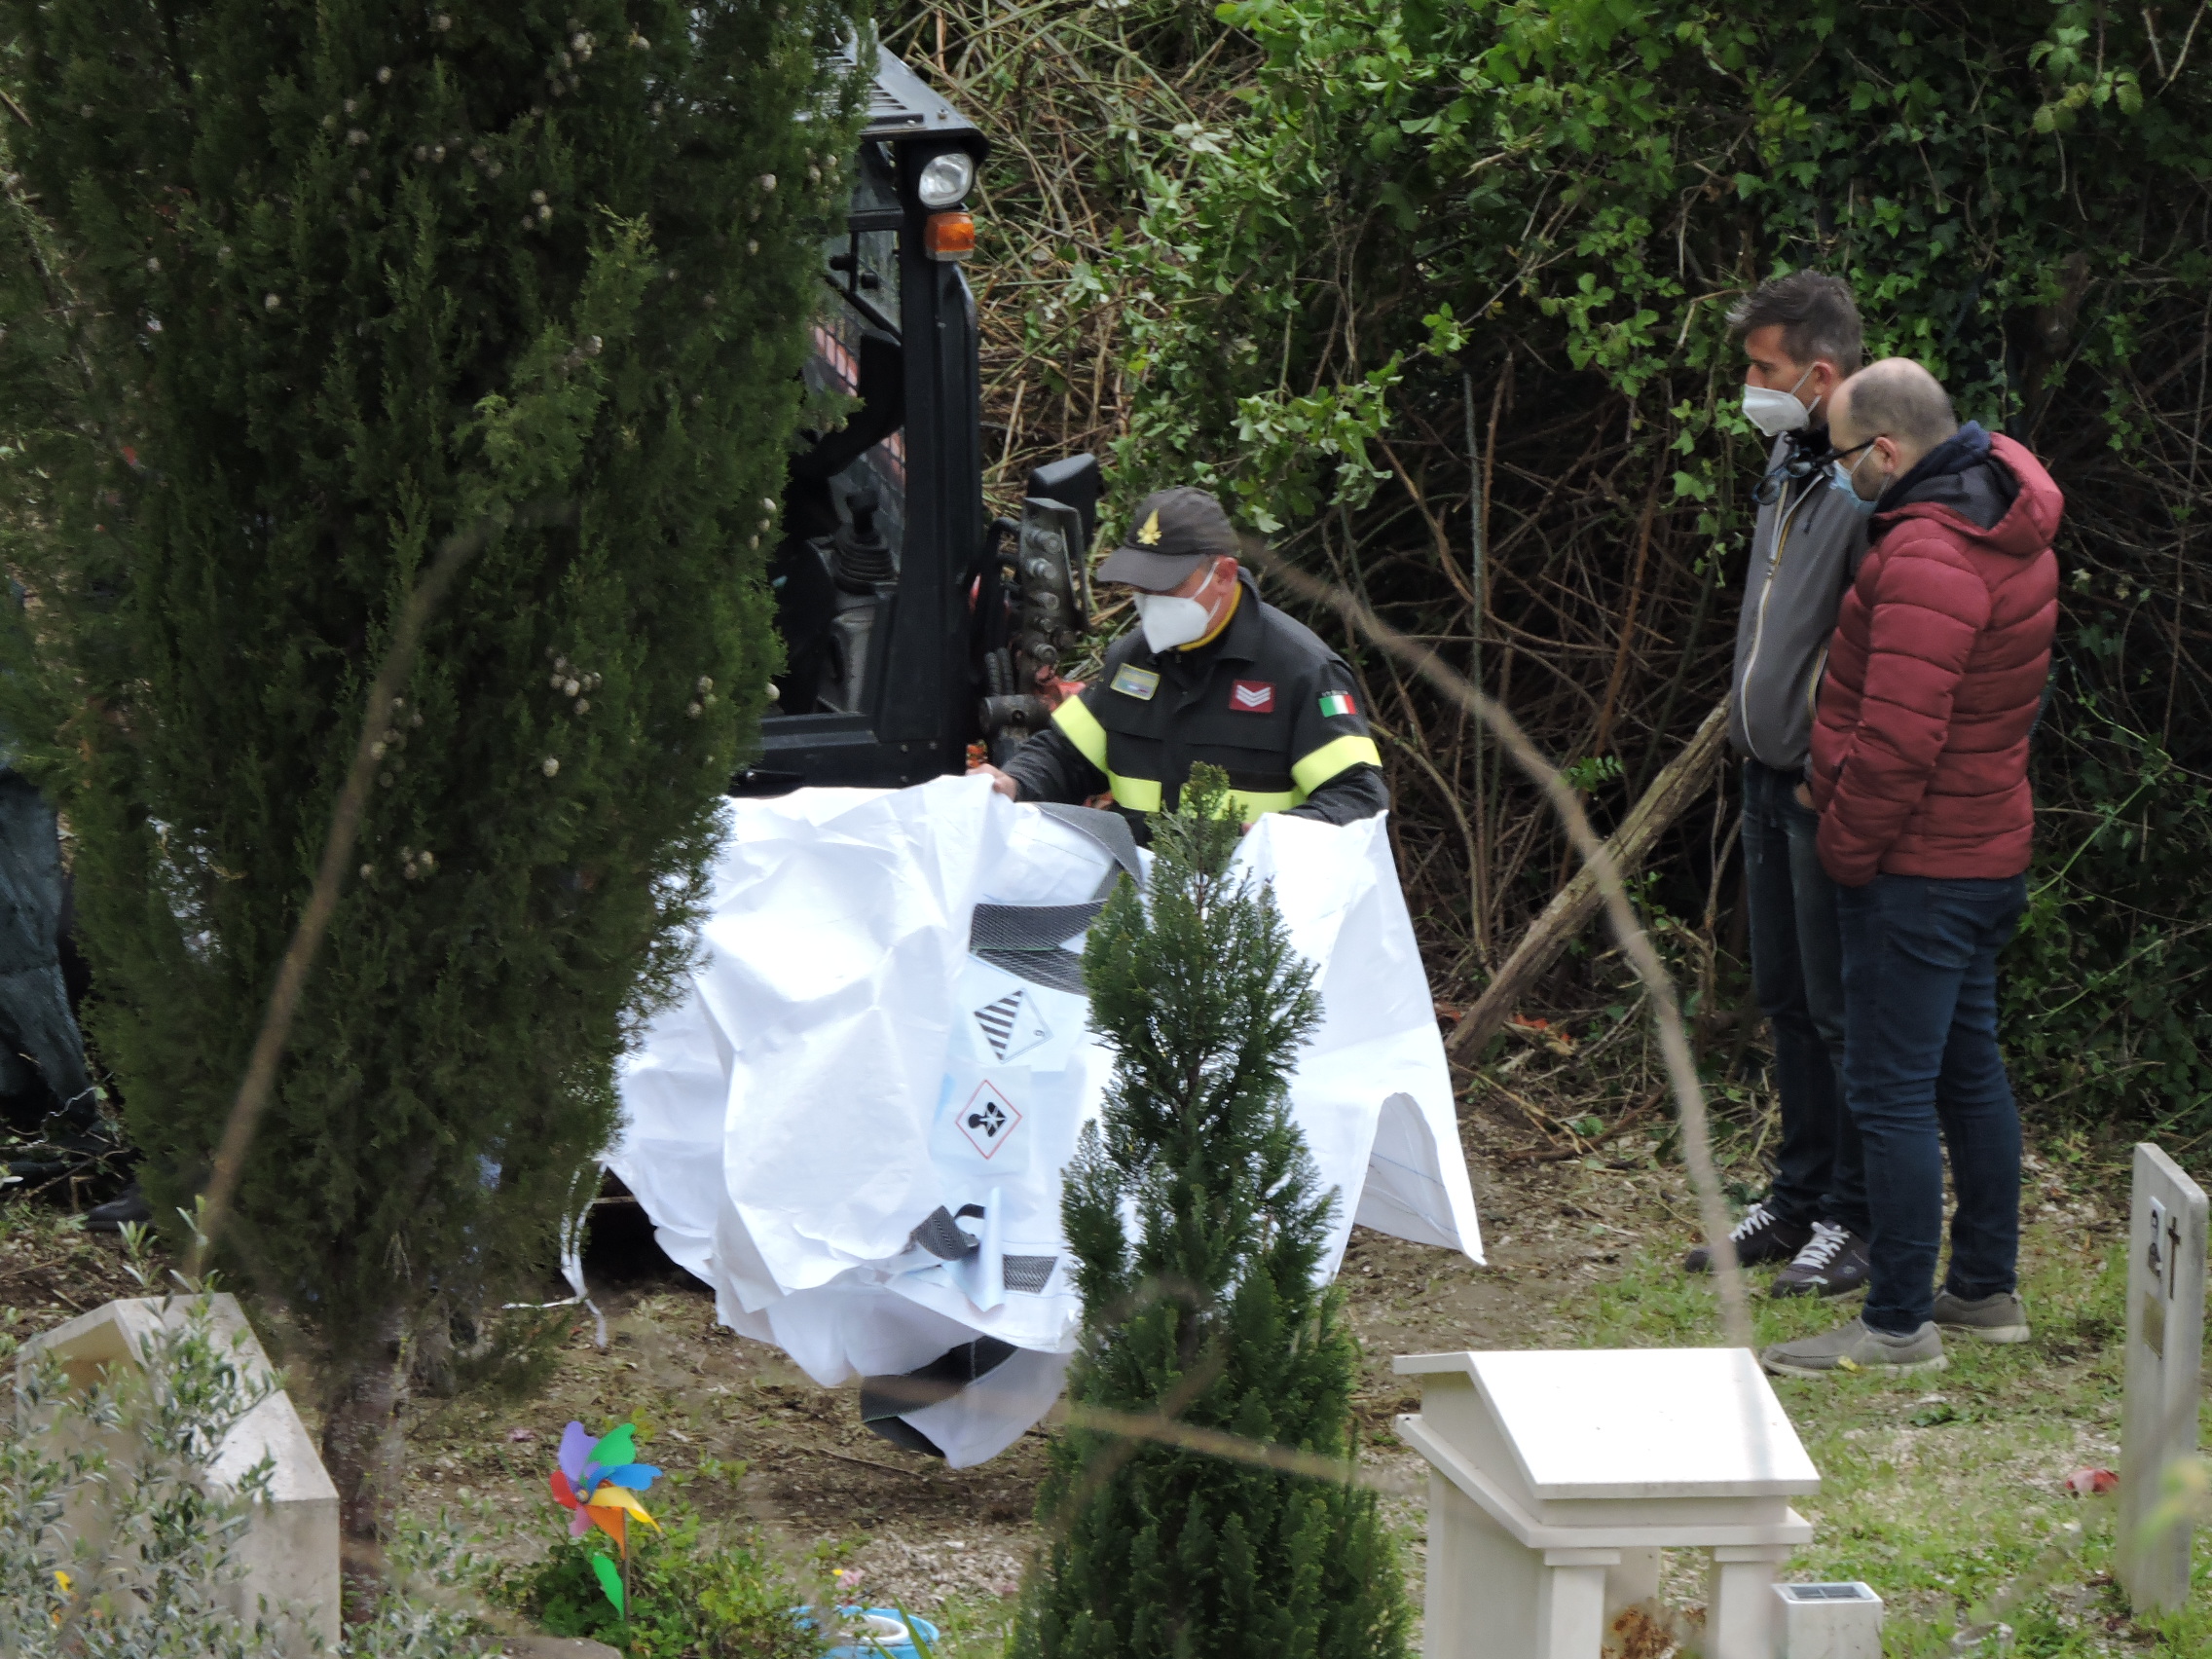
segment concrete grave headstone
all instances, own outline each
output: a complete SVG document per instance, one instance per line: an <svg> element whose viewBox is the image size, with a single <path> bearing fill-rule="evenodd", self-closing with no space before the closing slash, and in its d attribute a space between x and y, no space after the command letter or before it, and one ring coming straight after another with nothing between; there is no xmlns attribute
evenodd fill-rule
<svg viewBox="0 0 2212 1659"><path fill-rule="evenodd" d="M2168 1500L2168 1470L2196 1450L2207 1266L2207 1202L2205 1193L2157 1147L2145 1143L2134 1148L2119 1521L2114 1570L2136 1611L2176 1610L2189 1599L2192 1538L2190 1523Z"/></svg>
<svg viewBox="0 0 2212 1659"><path fill-rule="evenodd" d="M325 1649L335 1648L339 1633L340 1597L338 1494L288 1395L276 1388L236 1423L217 1449L207 1472L214 1485L229 1490L266 1456L275 1464L266 1502L258 1503L236 1548L244 1575L233 1593L236 1609L246 1615L265 1598L272 1610L284 1609L292 1616L289 1646L304 1653L317 1637ZM75 1388L90 1388L117 1365L140 1366L149 1341L185 1325L196 1299L177 1297L115 1300L27 1342L18 1359L18 1374L44 1352L58 1358ZM272 1378L273 1369L233 1295L209 1296L208 1333L252 1386ZM64 1525L73 1530L85 1518L64 1515Z"/></svg>
<svg viewBox="0 0 2212 1659"><path fill-rule="evenodd" d="M1421 1411L1398 1419L1398 1431L1431 1465L1424 1651L1426 1659L1600 1659L1609 1626L1630 1608L1657 1602L1662 1550L1694 1548L1711 1552L1705 1659L1772 1659L1776 1630L1775 1569L1813 1530L1788 1499L1819 1490L1819 1476L1752 1354L1741 1348L1457 1352L1402 1356L1395 1370L1422 1378Z"/></svg>

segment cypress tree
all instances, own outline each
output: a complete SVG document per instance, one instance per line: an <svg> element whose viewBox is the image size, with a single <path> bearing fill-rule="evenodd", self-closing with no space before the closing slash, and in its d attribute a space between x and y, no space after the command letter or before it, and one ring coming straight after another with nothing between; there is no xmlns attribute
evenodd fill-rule
<svg viewBox="0 0 2212 1659"><path fill-rule="evenodd" d="M628 1029L670 981L716 831L716 803L753 732L778 650L759 572L797 417L819 230L864 88L830 65L849 23L838 0L10 0L9 245L0 294L12 568L29 594L8 654L12 723L75 827L77 897L100 998L92 1031L122 1084L150 1196L166 1217L203 1181L359 737L366 696L406 599L451 537L477 549L429 624L401 700L380 713L382 764L342 898L222 1240L233 1269L281 1306L324 1379L325 1449L352 1536L375 1536L397 1494L387 1467L408 1342L548 1257L552 1234L613 1124L612 1065Z"/></svg>
<svg viewBox="0 0 2212 1659"><path fill-rule="evenodd" d="M1359 1360L1338 1289L1315 1284L1337 1194L1324 1191L1285 1103L1296 1051L1320 1017L1311 966L1296 957L1270 894L1230 871L1239 829L1225 800L1226 775L1198 766L1184 793L1184 810L1160 821L1148 892L1124 882L1091 929L1084 962L1093 1023L1117 1064L1100 1124L1088 1131L1069 1173L1063 1214L1086 1306L1085 1346L1071 1375L1070 1397L1086 1406L1148 1415L1339 1458L1350 1456L1350 1401ZM1013 1649L1019 1659L1396 1659L1405 1652L1408 1619L1400 1564L1369 1490L1164 1445L1117 1439L1079 1426L1057 1436L1039 1509L1051 1536L1028 1585Z"/></svg>

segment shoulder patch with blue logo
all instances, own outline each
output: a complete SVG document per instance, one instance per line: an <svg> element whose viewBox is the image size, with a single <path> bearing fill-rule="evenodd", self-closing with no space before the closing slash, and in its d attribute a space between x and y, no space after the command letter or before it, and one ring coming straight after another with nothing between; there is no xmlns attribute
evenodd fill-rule
<svg viewBox="0 0 2212 1659"><path fill-rule="evenodd" d="M1161 677L1157 672L1145 670L1124 662L1116 672L1109 682L1112 690L1141 701L1150 701L1157 692Z"/></svg>

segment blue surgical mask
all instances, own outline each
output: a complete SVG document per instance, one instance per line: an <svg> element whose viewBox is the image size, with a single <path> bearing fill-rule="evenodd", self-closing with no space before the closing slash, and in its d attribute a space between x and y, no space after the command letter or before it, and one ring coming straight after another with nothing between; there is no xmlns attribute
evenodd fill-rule
<svg viewBox="0 0 2212 1659"><path fill-rule="evenodd" d="M1870 516L1876 509L1878 498L1871 499L1861 497L1854 486L1855 473L1866 458L1863 453L1847 467L1840 458L1830 463L1829 487L1840 493L1856 511L1862 516Z"/></svg>
<svg viewBox="0 0 2212 1659"><path fill-rule="evenodd" d="M1869 517L1875 510L1877 502L1859 496L1851 481L1851 476L1840 461L1831 464L1829 486L1842 496L1857 512Z"/></svg>

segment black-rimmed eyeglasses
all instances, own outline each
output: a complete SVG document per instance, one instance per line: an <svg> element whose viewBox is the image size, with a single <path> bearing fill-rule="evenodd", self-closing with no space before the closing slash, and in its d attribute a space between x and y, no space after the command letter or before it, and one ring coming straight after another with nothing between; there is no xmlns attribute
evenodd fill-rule
<svg viewBox="0 0 2212 1659"><path fill-rule="evenodd" d="M1787 460L1763 475L1753 494L1755 503L1763 507L1778 501L1788 487L1812 476L1815 472L1868 447L1873 440L1869 439L1849 449L1840 450L1826 445L1816 452L1794 453Z"/></svg>

